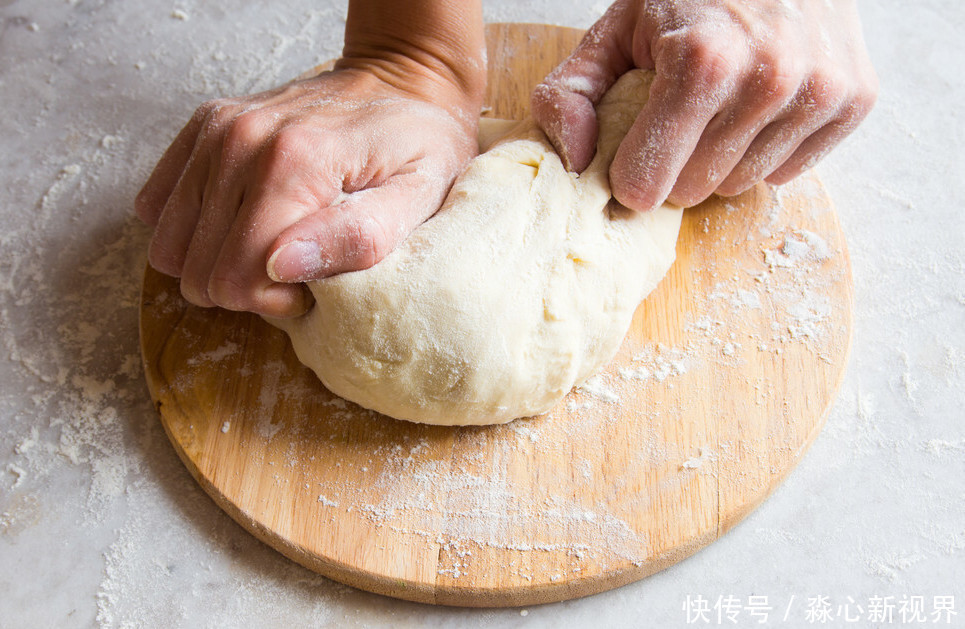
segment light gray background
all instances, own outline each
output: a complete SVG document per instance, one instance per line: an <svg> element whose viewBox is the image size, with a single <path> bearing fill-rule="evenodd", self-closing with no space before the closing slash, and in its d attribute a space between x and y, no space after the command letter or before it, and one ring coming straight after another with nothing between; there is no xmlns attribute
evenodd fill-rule
<svg viewBox="0 0 965 629"><path fill-rule="evenodd" d="M258 542L227 517L196 486L168 443L148 397L139 364L136 302L149 232L131 216L132 199L167 143L202 100L268 88L340 52L343 2L33 0L0 0L0 580L0 627L471 626L685 627L685 598L764 595L775 608L770 626L806 626L806 597L828 595L832 603L867 608L873 596L924 596L927 611L936 595L954 595L958 626L965 624L965 428L965 253L963 129L965 7L955 0L865 2L861 5L868 44L882 80L880 102L865 125L818 168L838 206L854 264L856 311L854 348L846 380L825 430L783 487L737 528L695 556L652 578L591 598L521 610L459 610L401 602L340 586L299 567ZM577 2L486 0L486 20L548 22L586 28L607 5L599 0Z"/></svg>

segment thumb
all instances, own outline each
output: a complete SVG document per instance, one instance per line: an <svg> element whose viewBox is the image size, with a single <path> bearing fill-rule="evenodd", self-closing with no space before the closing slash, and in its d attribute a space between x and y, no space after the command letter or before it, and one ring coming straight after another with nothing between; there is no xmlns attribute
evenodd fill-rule
<svg viewBox="0 0 965 629"><path fill-rule="evenodd" d="M269 277L276 282L289 283L312 281L345 272L366 269L377 263L396 247L410 233L439 207L442 197L427 181L413 181L414 174L395 176L380 186L344 195L332 205L306 216L279 235L269 250L267 269Z"/></svg>
<svg viewBox="0 0 965 629"><path fill-rule="evenodd" d="M632 68L632 61L621 49L617 30L623 22L622 7L617 2L587 32L573 53L551 72L533 91L531 101L533 116L559 154L565 167L572 172L582 172L589 164L595 154L598 129L595 106L620 75Z"/></svg>

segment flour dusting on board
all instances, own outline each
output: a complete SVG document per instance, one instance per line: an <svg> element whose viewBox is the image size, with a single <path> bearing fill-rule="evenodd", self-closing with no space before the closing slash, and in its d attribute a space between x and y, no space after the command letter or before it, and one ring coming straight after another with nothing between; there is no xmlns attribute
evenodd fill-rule
<svg viewBox="0 0 965 629"><path fill-rule="evenodd" d="M562 406L545 415L500 426L455 429L394 422L326 393L307 370L274 358L254 370L239 367L237 386L254 402L239 415L209 428L204 439L247 440L245 464L264 471L275 491L302 506L303 513L333 527L355 520L376 538L387 534L407 548L438 548L437 576L457 582L478 578L482 559L492 550L512 558L507 579L526 584L548 578L550 583L569 581L608 565L642 566L654 559L654 540L639 520L663 491L660 487L591 501L578 487L603 481L619 486L638 483L645 470L664 469L662 483L715 497L724 465L734 467L739 456L762 457L768 454L755 446L723 426L720 434L697 431L690 440L667 441L665 431L687 413L705 413L701 406L727 390L728 378L741 378L741 366L759 356L782 357L784 352L811 352L835 332L825 292L833 281L824 267L835 254L824 237L798 226L778 211L765 224L727 210L699 221L699 247L710 249L727 221L739 221L750 230L768 230L758 247L739 258L736 272L723 272L723 262L712 260L697 270L714 289L706 298L707 309L681 322L685 336L674 345L643 340L625 348L610 367L573 390ZM185 333L180 342L191 348L186 370L169 384L179 396L192 392L193 377L234 364L251 365L241 336L216 343L202 334ZM754 383L760 414L775 408L773 385ZM183 305L179 295L161 294L157 309L174 317ZM599 439L607 454L606 463L574 454ZM547 576L525 567L533 554L560 570ZM294 407L321 409L324 422L286 410ZM780 469L768 468L751 482L767 484ZM258 512L260 504L242 505L246 513ZM539 530L535 538L520 535L520 531ZM553 465L559 455L567 458L566 466ZM361 436L365 446L346 448ZM602 434L621 446L608 448ZM620 418L631 411L635 419L628 423Z"/></svg>
<svg viewBox="0 0 965 629"><path fill-rule="evenodd" d="M671 445L662 434L666 426L722 392L712 384L742 377L740 367L757 356L782 357L785 352L812 352L840 329L830 328L833 317L825 294L837 277L825 266L836 254L826 239L772 209L772 219L763 224L730 211L700 220L699 238L708 249L727 221L740 221L751 230L768 231L760 246L739 258L736 272L723 273L715 260L697 270L710 278L709 309L684 322L685 340L675 345L646 342L625 350L604 373L594 376L572 391L563 406L545 415L500 426L454 429L393 422L331 395L318 396L312 374L274 360L257 373L263 388L249 423L266 446L248 449L249 462L270 470L277 489L314 506L318 518L333 525L354 518L371 527L373 536L384 530L408 544L438 546L438 576L457 581L475 577L488 548L520 557L534 553L566 569L549 577L552 583L615 561L640 566L651 558L652 538L637 520L657 494L646 491L616 500L587 502L568 479L570 469L579 483L596 481L602 473L590 459L569 460L564 473L545 465L555 459L533 453L567 452L614 429L621 447L609 449L605 475L614 484L635 482L642 469L667 468L669 483L697 483L692 490L715 493L721 465L735 465L739 456L758 458L772 455L732 434L723 425L721 434L697 433L690 445ZM273 408L313 397L327 415L324 424L279 419ZM762 381L754 385L761 414L780 408L773 386ZM241 344L227 344L197 354L207 360L228 360ZM507 576L525 583L539 577L521 561ZM771 466L755 482L768 484L782 469ZM363 433L370 445L364 448L342 448ZM633 407L636 420L627 425L616 419ZM519 532L539 527L538 539L521 538ZM533 474L546 481L534 486Z"/></svg>
<svg viewBox="0 0 965 629"><path fill-rule="evenodd" d="M738 450L727 436L694 434L686 446L668 446L662 432L686 408L747 361L815 347L835 332L823 267L842 253L824 237L775 212L754 219L746 241L766 240L736 275L722 273L713 261L700 270L715 280L711 307L684 320L687 336L659 343L643 339L608 369L571 393L562 409L500 428L450 431L416 428L402 438L378 427L387 420L308 387L281 362L240 367L229 384L242 393L258 382L248 413L207 426L206 438L261 441L271 446L271 456L254 447L250 464L270 471L271 494L309 505L321 523L334 525L348 518L372 526L373 540L385 529L438 547L438 576L464 583L474 575L483 549L510 552L510 574L521 582L536 583L539 578L524 556L553 557L549 583L559 583L603 564L645 564L658 540L643 532L635 517L662 508L649 502L655 489L635 487L639 469L667 468L667 482L717 495L721 466L733 462ZM53 151L29 184L29 230L1 235L4 246L28 255L2 255L2 341L9 357L2 376L18 384L19 408L11 426L13 460L2 468L4 487L13 497L0 516L0 532L13 538L66 505L47 504L43 495L60 467L83 468L89 481L77 494L81 517L69 524L90 532L107 551L93 569L104 576L96 598L96 621L106 626L179 625L196 616L202 598L186 596L177 584L186 578L195 592L224 591L219 575L233 574L222 612L227 619L253 617L264 600L281 600L289 611L309 614L320 624L331 623L332 602L354 594L301 568L260 544L219 512L180 465L159 426L143 385L136 340L138 290L148 233L126 213L135 183L150 167L138 146L141 126L122 120L95 128L79 127L64 135L65 155ZM311 40L311 30L330 16L313 12L289 35L278 35L271 51L226 53L239 48L221 40L198 40L198 62L160 88L183 95L234 93L276 82L296 42ZM193 373L222 369L245 353L243 338L212 344L200 337L184 339L199 348L169 385L182 394L191 391ZM529 472L520 463L531 453L560 455L571 483L525 489ZM274 409L302 399L330 412L325 426L275 418ZM61 222L74 224L83 234L62 252L52 243L42 250L30 244L36 235ZM168 30L198 23L206 9L190 2L160 11ZM920 451L940 461L952 460L962 449L957 438L921 438ZM569 487L602 479L628 500L587 500ZM571 445L588 443L611 450L617 464L608 469L588 457L567 458ZM153 82L165 57L117 60L117 66ZM901 387L911 404L921 404L921 386L913 368L915 357L907 355ZM910 569L916 556L869 558L869 569L884 574ZM616 416L632 407L639 420L617 434L630 447L612 448L600 437L617 428ZM722 221L737 221L739 210L726 208L719 216L705 218L700 233L709 249ZM338 458L326 457L338 444L358 442L360 424L372 424L365 438L372 449ZM157 295L157 312L178 314L183 304L175 292ZM735 314L774 322L767 331L728 324ZM97 207L115 207L115 221L99 225L86 220ZM184 116L180 110L163 113L173 120L147 124L162 135ZM874 399L861 398L858 411L873 425ZM539 542L521 538L517 531L538 528L545 533ZM776 200L809 192L803 188L771 191ZM153 519L160 509L169 525L159 529ZM762 386L759 403L767 404L773 393ZM306 441L318 445L313 455L303 456ZM219 72L225 64L245 71ZM321 461L326 474L313 477ZM463 446L452 456L454 439ZM31 314L48 313L40 323Z"/></svg>
<svg viewBox="0 0 965 629"><path fill-rule="evenodd" d="M317 576L271 550L225 516L194 482L167 441L145 389L137 345L136 300L148 231L129 218L132 200L159 155L200 101L269 87L340 51L345 4L294 3L104 2L69 0L57 3L3 2L2 134L6 159L0 204L5 220L0 239L0 415L0 544L4 561L0 622L23 626L332 626L457 624L471 614L480 626L555 623L560 612L575 623L630 624L643 616L656 625L674 625L687 587L715 595L714 577L732 578L736 596L759 591L742 564L720 566L700 556L681 566L685 587L662 577L622 591L561 606L472 613L387 602ZM825 174L840 205L845 231L853 241L857 292L855 351L842 394L815 451L774 506L728 535L728 548L767 560L797 593L831 562L857 593L943 595L941 574L956 574L965 551L959 471L965 446L955 421L965 379L961 332L965 295L960 200L948 173L962 171L960 109L962 86L951 58L962 53L959 29L931 2L905 12L868 2L862 12L883 83L882 98L866 124L831 157ZM662 341L685 355L681 373L637 353L667 357L649 340L620 359L606 375L620 402L608 403L574 391L575 439L611 425L601 417L636 403L631 387L673 387L681 405L697 403L684 392L722 385L697 381L708 372L717 377L753 360L770 367L798 348L816 348L836 330L834 311L822 310L818 257L801 256L801 242L817 253L798 223L785 224L775 210L754 220L746 241L767 238L750 269L762 280L747 287L708 263L720 291L712 306L683 320L689 334ZM486 21L554 22L587 27L611 2L499 2L485 2ZM638 456L679 468L706 449L718 456L679 476L701 483L735 459L723 444L694 435L691 448L670 452L640 429ZM562 407L543 418L512 425L512 449L565 447L548 422L569 417ZM467 584L480 551L469 543L441 540L443 577ZM442 455L438 440L425 436L393 445L386 455L410 469ZM327 484L296 488L324 514L339 514L349 506ZM771 317L778 325L762 334L721 324L726 313ZM764 286L802 269L809 289L774 300ZM566 470L587 484L604 475L599 467L582 458ZM587 528L606 511L596 503L566 509ZM281 426L270 442L284 444L315 434L301 426ZM347 424L370 416L333 398L323 407L343 414ZM645 420L657 426L680 406L650 403ZM252 426L233 418L223 439L241 439ZM735 221L740 204L728 200L720 216ZM511 567L526 584L534 579L519 561ZM777 393L761 384L759 402L763 406ZM247 364L237 376L251 379L257 371ZM269 467L293 469L284 455ZM893 52L895 40L907 41L906 54ZM447 470L430 469L424 487ZM708 217L703 235L715 233L715 218ZM780 588L761 592L780 604ZM359 464L381 475L377 461ZM173 292L160 307L177 306ZM775 199L795 200L777 188ZM593 549L573 548L588 558Z"/></svg>
<svg viewBox="0 0 965 629"><path fill-rule="evenodd" d="M777 219L765 224L774 233L766 246L742 272L753 279L717 276L712 302L717 309L685 322L689 337L673 345L645 342L569 395L564 406L543 417L519 421L496 429L463 429L456 434L474 446L452 460L446 431L419 428L403 439L377 427L385 420L344 401L315 393L278 361L255 371L245 365L235 375L261 383L249 416L221 421L209 431L217 438L234 439L254 434L279 454L249 462L271 470L275 489L314 506L321 521L333 524L349 517L440 548L439 576L466 581L483 549L500 549L520 558L535 553L564 568L548 577L557 583L607 563L645 564L654 542L634 521L652 507L650 492L640 492L623 502L588 502L562 484L525 490L527 470L519 468L520 452L567 452L568 445L596 438L615 424L614 418L652 387L686 393L673 403L645 403L639 422L622 433L632 446L619 455L622 472L607 479L616 485L633 483L637 469L661 466L673 471L671 482L715 485L718 465L732 455L725 444L707 443L703 435L688 449L666 444L660 430L697 397L708 373L726 373L754 352L778 354L791 345L809 346L827 336L830 316L814 271L833 253L820 237L798 228L783 229ZM41 486L52 468L65 464L89 467L91 483L85 498L84 527L108 521L114 505L127 502L143 514L147 503L192 510L212 507L183 470L173 484L182 497L177 505L154 488L130 484L143 474L139 448L169 452L168 469L179 469L145 396L136 345L129 341L118 354L114 340L121 329L132 339L147 232L131 218L111 237L101 239L73 270L77 290L63 295L41 281L47 260L7 258L7 279L4 319L16 320L25 305L58 299L66 310L53 326L56 344L37 329L32 337L4 333L3 342L39 412L51 418L49 425L31 428L17 443L17 459L5 468L9 487L19 492ZM167 587L166 577L179 570L209 570L180 557L183 546L224 554L231 562L252 551L269 573L321 584L321 580L268 551L239 531L207 538L188 525L159 538L140 515L117 525L118 535L105 556L105 578L98 597L98 617L106 624L120 624L141 614L175 623L191 614L190 601L147 609L137 606ZM69 202L78 202L80 215L87 189L96 185L102 156L128 147L124 133L97 134L92 160L55 169L38 203L37 225L50 221ZM220 368L246 350L240 338L209 346L201 336L183 339L199 348L169 385L179 392L191 391L191 373ZM312 397L329 412L329 423L321 433L308 422L295 425L272 416L277 406ZM332 459L326 445L354 439L359 422L372 424L369 439L380 444L370 454ZM733 313L772 317L776 326L765 335L730 328L722 323ZM26 499L0 519L4 531L15 531L38 510ZM605 476L590 459L568 461L573 478L585 483ZM243 595L234 612L241 613L251 601L273 592L259 590L256 570L238 588ZM153 304L160 313L178 313L184 304L176 293L161 293ZM523 583L537 577L521 558L510 573ZM522 541L516 531L541 527L542 542ZM302 458L299 447L309 438L319 445L315 457ZM130 416L148 418L148 428L130 429ZM342 470L351 470L361 485L338 481ZM61 388L59 396L29 382L52 383ZM318 460L333 474L313 478ZM152 536L159 553L144 551L143 541ZM707 220L703 237L713 238L716 222ZM299 486L290 481L292 470L306 478ZM738 220L730 211L714 220ZM295 606L313 604L295 595ZM717 273L712 264L701 272Z"/></svg>

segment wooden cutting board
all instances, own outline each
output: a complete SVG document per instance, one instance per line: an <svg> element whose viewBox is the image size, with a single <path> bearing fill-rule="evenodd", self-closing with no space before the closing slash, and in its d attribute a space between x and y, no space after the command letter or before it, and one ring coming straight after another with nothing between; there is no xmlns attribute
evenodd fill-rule
<svg viewBox="0 0 965 629"><path fill-rule="evenodd" d="M732 200L715 198L685 212L673 269L638 311L621 351L604 373L545 416L489 427L437 427L397 421L365 410L332 395L297 360L284 335L254 315L193 307L180 298L177 281L147 269L141 304L142 350L149 389L174 447L195 478L223 509L260 539L297 562L341 582L390 596L431 603L477 606L526 605L578 597L626 584L673 564L718 538L760 504L800 459L821 428L843 376L850 344L853 288L845 241L825 189L812 174L778 190L762 185ZM488 28L491 116L513 118L527 115L529 90L579 41L578 30L536 25L493 25Z"/></svg>

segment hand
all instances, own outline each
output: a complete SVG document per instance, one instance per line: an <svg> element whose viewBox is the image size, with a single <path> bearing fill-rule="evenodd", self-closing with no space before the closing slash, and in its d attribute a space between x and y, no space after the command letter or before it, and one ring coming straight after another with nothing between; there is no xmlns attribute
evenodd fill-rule
<svg viewBox="0 0 965 629"><path fill-rule="evenodd" d="M251 311L275 317L298 316L311 307L311 293L299 283L374 265L439 208L454 178L476 151L476 128L485 78L485 64L467 52L449 55L459 63L447 63L446 31L431 30L442 24L451 31L462 17L468 33L458 44L476 46L470 52L482 56L481 10L476 14L467 0L422 0L424 12L409 11L403 19L392 13L390 0L359 0L350 6L344 56L332 71L255 96L214 101L202 105L165 153L135 201L137 214L155 229L148 260L159 271L179 278L183 296L193 304ZM416 41L408 44L393 28Z"/></svg>
<svg viewBox="0 0 965 629"><path fill-rule="evenodd" d="M617 0L588 32L576 50L533 91L533 113L571 171L581 172L593 158L598 129L593 107L620 75L635 67L656 71L649 99L617 151L609 171L613 195L623 204L637 210L650 210L666 200L682 206L695 205L713 193L736 195L762 180L780 185L812 166L860 123L876 99L877 79L865 49L854 0L772 0Z"/></svg>

